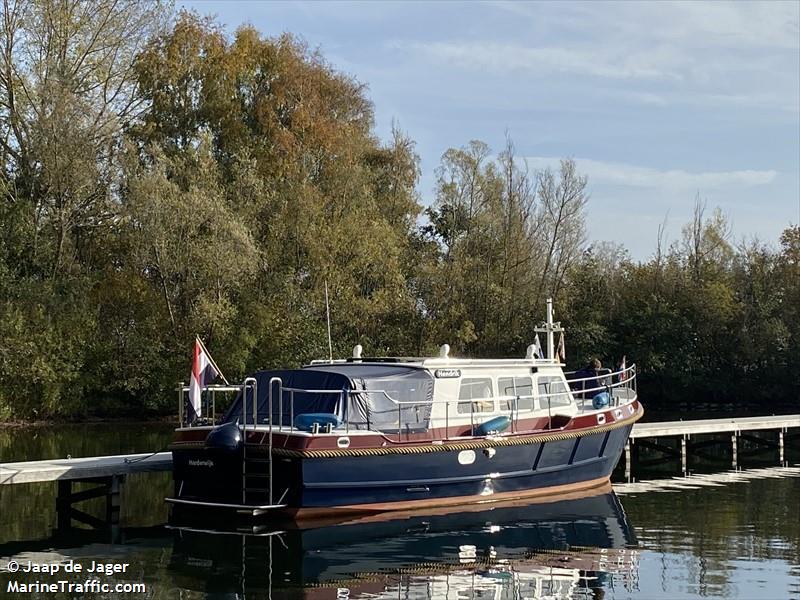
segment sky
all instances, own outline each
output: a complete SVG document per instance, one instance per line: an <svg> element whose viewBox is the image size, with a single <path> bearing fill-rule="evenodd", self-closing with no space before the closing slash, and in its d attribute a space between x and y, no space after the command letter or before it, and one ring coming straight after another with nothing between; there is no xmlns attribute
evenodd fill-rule
<svg viewBox="0 0 800 600"><path fill-rule="evenodd" d="M623 243L635 259L645 259L654 252L659 225L666 223L667 241L675 241L691 216L697 196L711 209L719 206L731 221L735 242L756 239L776 245L782 229L800 222L800 2L534 2L256 2L184 0L178 4L214 16L232 33L241 23L251 24L268 37L291 31L319 50L334 67L364 83L375 106L376 134L387 140L394 122L416 142L422 170L419 188L422 203L429 206L435 198L435 170L444 151L479 138L499 153L508 133L532 170L558 166L559 158L573 158L589 180L588 225L590 240Z"/></svg>

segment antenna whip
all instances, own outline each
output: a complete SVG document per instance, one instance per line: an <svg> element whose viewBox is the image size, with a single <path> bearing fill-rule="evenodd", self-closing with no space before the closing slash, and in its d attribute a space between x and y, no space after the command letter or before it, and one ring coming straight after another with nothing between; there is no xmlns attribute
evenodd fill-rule
<svg viewBox="0 0 800 600"><path fill-rule="evenodd" d="M330 310L328 294L328 287L327 280L325 280L325 294L326 310L327 330L329 350L329 361L333 363L332 352L331 326L330 321Z"/></svg>

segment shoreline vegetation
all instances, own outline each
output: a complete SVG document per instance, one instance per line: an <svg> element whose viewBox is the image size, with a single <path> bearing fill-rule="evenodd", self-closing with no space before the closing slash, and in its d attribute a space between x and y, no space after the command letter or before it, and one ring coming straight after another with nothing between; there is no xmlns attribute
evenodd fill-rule
<svg viewBox="0 0 800 600"><path fill-rule="evenodd" d="M71 425L99 426L107 424L117 424L133 425L172 424L177 426L177 420L174 415L166 414L155 414L143 417L122 416L118 417L109 417L87 416L79 414L58 419L22 420L8 420L2 421L3 429L47 428L66 424Z"/></svg>
<svg viewBox="0 0 800 600"><path fill-rule="evenodd" d="M324 289L328 286L334 356L348 356L356 343L372 356L433 355L441 343L450 343L454 355L481 357L523 355L542 316L545 297L554 297L558 320L567 325L567 368L578 368L594 355L613 368L624 356L639 366L639 383L650 407L666 408L680 402L800 403L800 227L788 224L779 241L735 243L725 216L697 199L695 214L678 239L668 242L659 229L651 258L636 262L618 241L588 243L586 226L587 180L567 158L554 170L530 171L509 138L499 153L480 141L454 140L436 171L435 197L423 199L417 189L420 169L413 139L396 126L390 140L378 140L366 85L340 72L295 35L266 38L250 26L226 33L215 20L155 2L111 1L3 0L0 77L0 422L173 415L176 380L188 377L192 341L199 334L231 382L256 369L299 365L328 354ZM608 236L624 240L622 228Z"/></svg>

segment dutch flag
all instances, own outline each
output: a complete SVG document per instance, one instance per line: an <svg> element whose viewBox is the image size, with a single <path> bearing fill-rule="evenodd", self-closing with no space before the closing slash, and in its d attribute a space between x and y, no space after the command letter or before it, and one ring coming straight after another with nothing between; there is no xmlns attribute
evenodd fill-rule
<svg viewBox="0 0 800 600"><path fill-rule="evenodd" d="M203 388L214 380L220 373L198 336L195 342L192 365L192 369L189 388L189 404L187 408L187 416L190 423L201 417L202 410L201 405L201 393Z"/></svg>

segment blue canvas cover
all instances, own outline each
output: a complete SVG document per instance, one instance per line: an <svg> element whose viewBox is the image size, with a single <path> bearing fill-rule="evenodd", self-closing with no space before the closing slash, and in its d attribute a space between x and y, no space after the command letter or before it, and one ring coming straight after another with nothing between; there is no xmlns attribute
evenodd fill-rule
<svg viewBox="0 0 800 600"><path fill-rule="evenodd" d="M289 427L297 415L311 413L333 413L350 429L368 429L384 431L415 431L427 429L433 395L434 379L426 370L400 365L337 363L316 365L301 369L256 372L253 376L257 381L256 419L259 424L274 423ZM226 414L224 420L253 423L253 404L252 391L248 389L243 416L241 392ZM272 399L272 419L269 418L269 381L279 377L282 383L273 382Z"/></svg>

